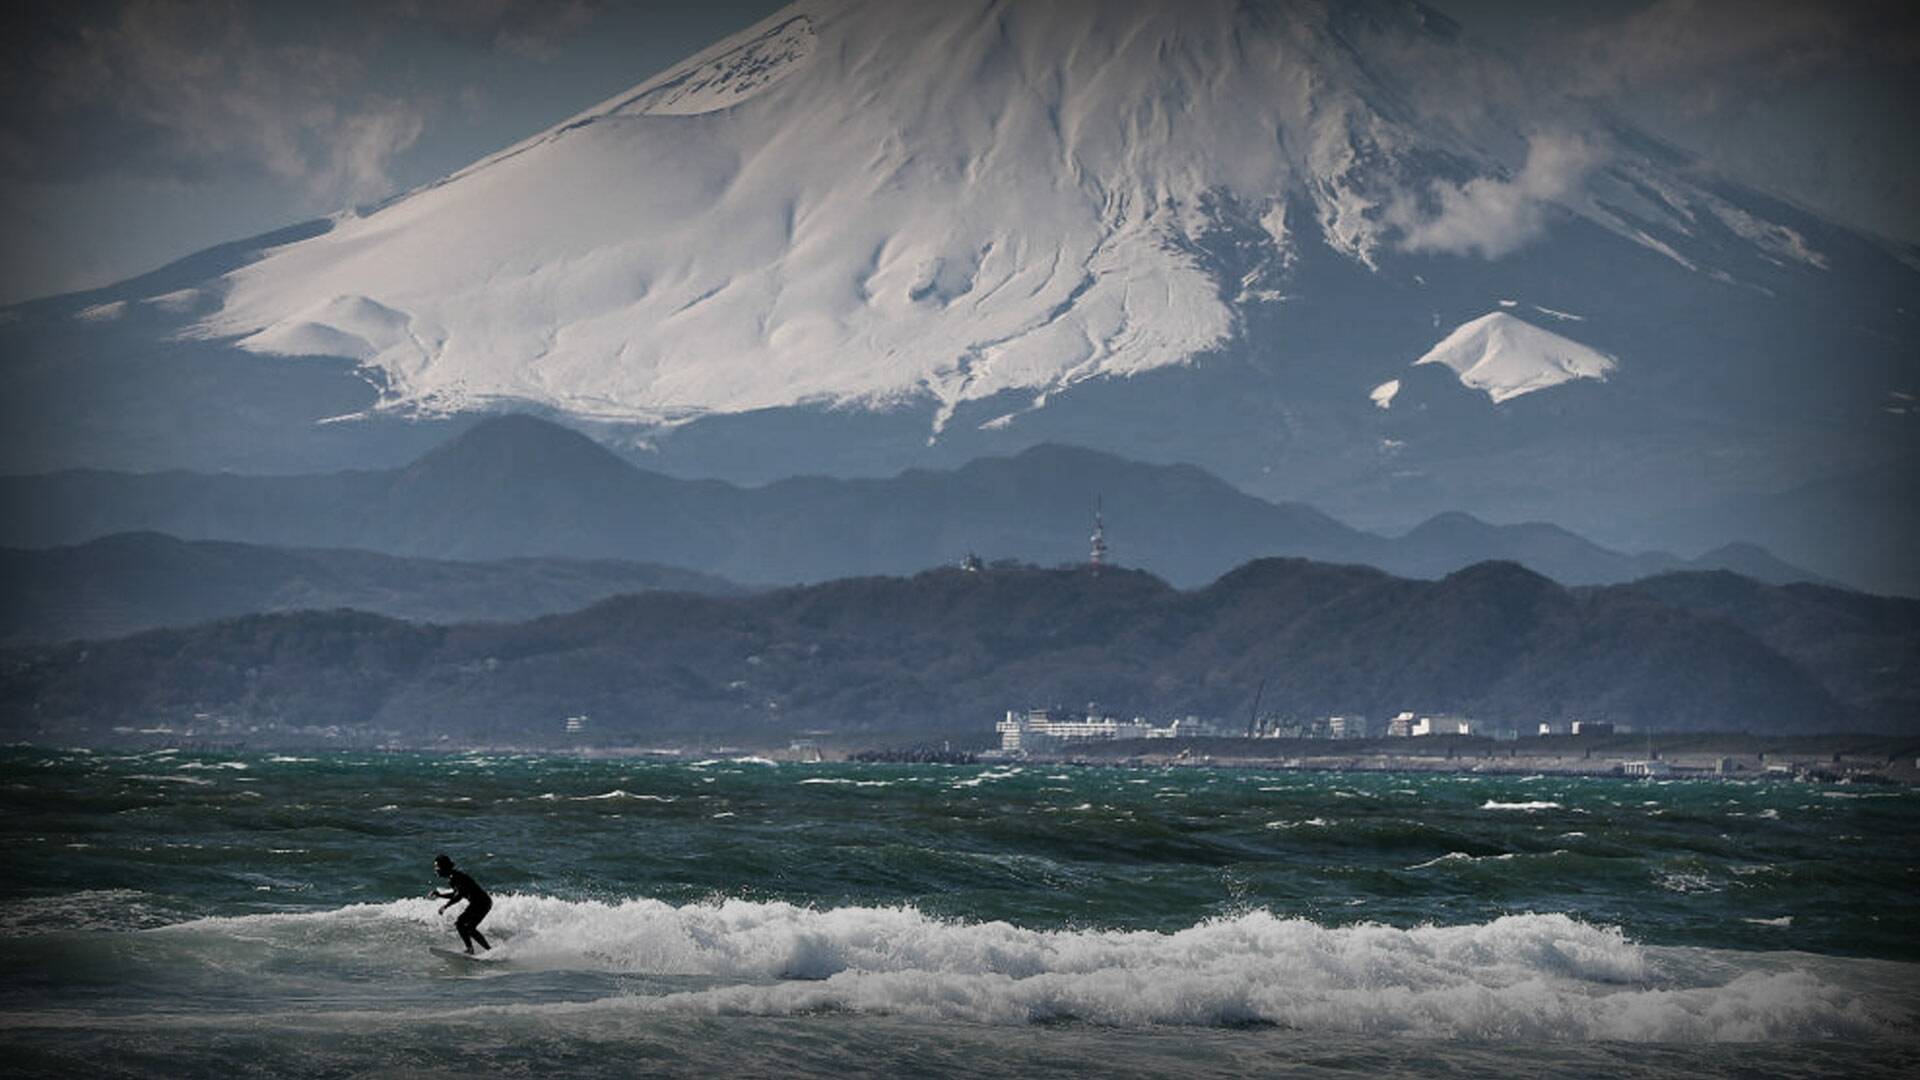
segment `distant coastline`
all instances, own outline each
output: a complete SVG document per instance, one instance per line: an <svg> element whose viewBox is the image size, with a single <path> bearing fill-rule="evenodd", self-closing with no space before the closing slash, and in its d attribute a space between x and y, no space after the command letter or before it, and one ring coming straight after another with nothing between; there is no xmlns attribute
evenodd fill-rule
<svg viewBox="0 0 1920 1080"><path fill-rule="evenodd" d="M1872 735L1759 736L1740 733L1691 733L1653 736L1625 735L1595 737L1553 736L1504 741L1470 737L1391 738L1363 740L1247 739L1139 740L1084 745L1067 752L1034 756L1028 760L1092 765L1189 766L1367 772L1396 771L1637 777L1658 779L1797 780L1920 785L1920 738Z"/></svg>
<svg viewBox="0 0 1920 1080"><path fill-rule="evenodd" d="M205 754L301 752L364 754L510 754L560 758L681 760L720 757L783 764L843 764L1050 765L1127 768L1175 767L1343 772L1418 772L1494 775L1539 775L1674 779L1758 780L1920 785L1920 737L1859 734L1779 736L1711 732L1586 737L1548 736L1501 741L1467 735L1355 740L1204 738L1092 741L1059 751L999 759L980 747L797 742L787 746L718 744L648 746L581 743L574 746L491 743L416 745L404 743L276 742L256 745L236 740L171 739L165 736L92 744L94 749L145 752L164 750Z"/></svg>

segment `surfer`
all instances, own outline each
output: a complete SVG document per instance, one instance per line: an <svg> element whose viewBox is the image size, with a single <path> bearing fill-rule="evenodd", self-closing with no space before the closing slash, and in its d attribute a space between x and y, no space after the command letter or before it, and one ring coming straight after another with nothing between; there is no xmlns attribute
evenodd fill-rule
<svg viewBox="0 0 1920 1080"><path fill-rule="evenodd" d="M431 894L434 898L447 900L439 910L443 913L456 902L465 899L468 904L456 921L455 926L469 956L474 953L473 944L477 941L482 949L490 950L491 946L477 927L491 909L491 897L469 875L456 869L453 860L445 854L436 854L433 865L437 875L448 880L451 891L443 893L436 888Z"/></svg>

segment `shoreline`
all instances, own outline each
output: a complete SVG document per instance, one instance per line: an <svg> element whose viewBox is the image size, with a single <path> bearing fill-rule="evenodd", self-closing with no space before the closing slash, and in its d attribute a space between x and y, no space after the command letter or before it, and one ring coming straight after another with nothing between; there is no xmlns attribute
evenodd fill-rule
<svg viewBox="0 0 1920 1080"><path fill-rule="evenodd" d="M1137 740L1029 756L1026 760L1064 764L1151 767L1203 767L1340 772L1415 772L1502 776L1529 775L1616 777L1627 779L1692 779L1851 782L1906 786L1920 785L1920 739L1891 736L1806 736L1772 737L1704 733L1699 735L1574 737L1552 736L1501 742L1469 737L1365 740L1348 747L1331 740L1272 740L1286 745L1265 746L1269 740L1199 739L1178 748L1148 747Z"/></svg>
<svg viewBox="0 0 1920 1080"><path fill-rule="evenodd" d="M779 764L845 764L865 760L906 764L1029 764L1124 768L1213 768L1332 772L1409 772L1499 776L1538 775L1632 778L1810 781L1920 786L1920 738L1883 735L1754 736L1732 732L1653 736L1545 736L1502 742L1464 735L1359 740L1200 738L1099 742L1013 756L961 748L943 751L842 746L779 747L727 745L690 746L481 744L457 747L392 744L262 744L197 739L97 744L83 747L17 742L12 747L138 753L168 750L189 754L276 753L514 754L605 760L683 761L717 757L752 758Z"/></svg>

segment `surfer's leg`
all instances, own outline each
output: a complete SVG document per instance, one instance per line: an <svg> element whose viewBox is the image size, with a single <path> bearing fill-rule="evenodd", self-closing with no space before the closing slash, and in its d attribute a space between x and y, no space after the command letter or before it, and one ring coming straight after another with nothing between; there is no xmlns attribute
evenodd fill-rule
<svg viewBox="0 0 1920 1080"><path fill-rule="evenodd" d="M476 912L470 905L456 921L456 926L467 952L471 954L474 950L473 943L477 940L483 949L490 950L490 945L478 929L478 924L489 909L484 908Z"/></svg>
<svg viewBox="0 0 1920 1080"><path fill-rule="evenodd" d="M475 910L471 905L463 915L463 919L466 933L479 942L483 949L490 951L491 947L485 936L479 929L479 924L490 911L490 903Z"/></svg>

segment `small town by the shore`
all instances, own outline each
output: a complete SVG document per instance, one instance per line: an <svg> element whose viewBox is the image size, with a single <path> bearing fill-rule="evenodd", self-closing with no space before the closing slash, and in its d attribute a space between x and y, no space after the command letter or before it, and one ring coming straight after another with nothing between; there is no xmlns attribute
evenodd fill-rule
<svg viewBox="0 0 1920 1080"><path fill-rule="evenodd" d="M1760 779L1860 783L1920 783L1920 739L1873 735L1768 736L1740 732L1658 733L1603 721L1544 721L1526 733L1511 725L1488 725L1458 715L1403 712L1377 723L1363 716L1337 715L1304 720L1253 719L1241 730L1192 716L1161 723L1053 709L1008 710L994 728L999 743L976 756L983 761L1037 761L1136 766L1193 765L1359 771L1432 771L1613 776L1684 779Z"/></svg>

